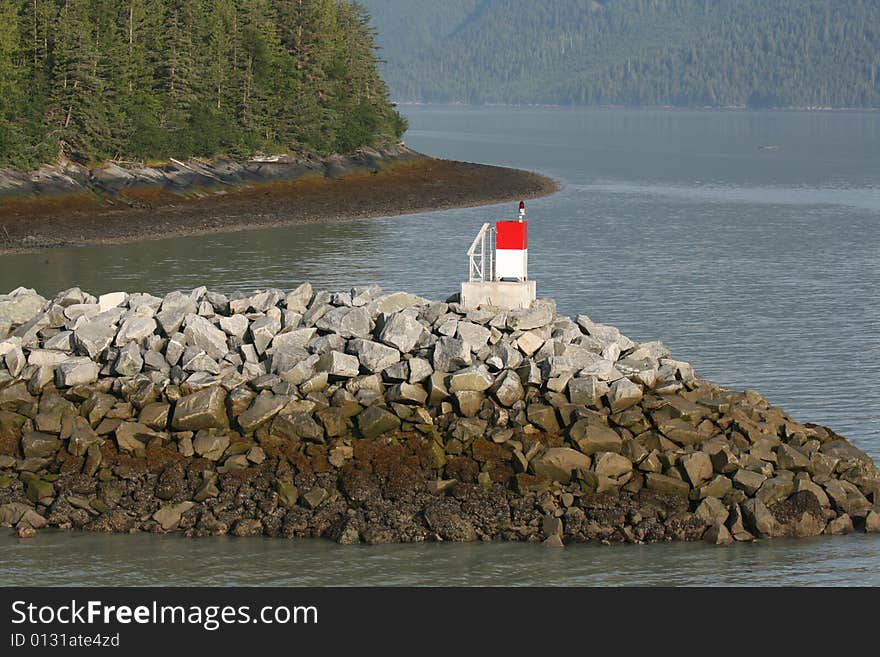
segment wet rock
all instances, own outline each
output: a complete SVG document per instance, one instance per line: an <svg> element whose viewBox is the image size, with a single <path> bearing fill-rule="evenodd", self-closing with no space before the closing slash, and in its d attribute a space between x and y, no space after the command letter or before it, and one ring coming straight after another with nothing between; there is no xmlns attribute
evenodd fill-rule
<svg viewBox="0 0 880 657"><path fill-rule="evenodd" d="M34 431L23 434L21 441L22 450L26 458L39 457L53 457L60 447L60 441L54 436Z"/></svg>
<svg viewBox="0 0 880 657"><path fill-rule="evenodd" d="M253 402L245 412L241 413L238 417L238 424L245 433L251 433L259 427L269 421L282 410L289 400L286 396L266 394L260 394ZM209 427L199 427L202 428L211 428Z"/></svg>
<svg viewBox="0 0 880 657"><path fill-rule="evenodd" d="M843 535L851 533L855 530L853 524L851 517L847 514L843 514L828 523L825 529L825 534L836 535Z"/></svg>
<svg viewBox="0 0 880 657"><path fill-rule="evenodd" d="M714 545L729 545L734 543L734 539L725 525L721 523L716 523L709 527L703 535L703 540Z"/></svg>
<svg viewBox="0 0 880 657"><path fill-rule="evenodd" d="M181 519L182 514L191 509L195 503L187 501L177 504L164 506L154 513L152 517L160 526L165 531L171 531L176 529Z"/></svg>
<svg viewBox="0 0 880 657"><path fill-rule="evenodd" d="M359 414L357 418L358 429L364 438L372 438L387 432L399 429L401 421L398 417L386 409L379 406L370 406Z"/></svg>
<svg viewBox="0 0 880 657"><path fill-rule="evenodd" d="M210 431L200 431L193 442L193 448L196 454L211 461L217 461L220 459L230 443L229 437L224 434L216 434Z"/></svg>
<svg viewBox="0 0 880 657"><path fill-rule="evenodd" d="M655 473L647 473L645 476L645 485L647 489L659 492L686 497L689 495L690 487L687 482L666 475Z"/></svg>

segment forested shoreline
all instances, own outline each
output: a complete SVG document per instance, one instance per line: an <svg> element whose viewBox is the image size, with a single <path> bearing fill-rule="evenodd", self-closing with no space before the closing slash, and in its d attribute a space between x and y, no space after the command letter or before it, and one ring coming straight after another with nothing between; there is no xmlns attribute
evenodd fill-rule
<svg viewBox="0 0 880 657"><path fill-rule="evenodd" d="M374 18L385 63L382 70L395 98L403 102L457 102L473 104L517 104L830 109L834 108L880 108L880 4L872 0L837 2L817 0L559 0L543 4L530 0L364 0Z"/></svg>
<svg viewBox="0 0 880 657"><path fill-rule="evenodd" d="M367 12L361 5L340 0L71 0L0 0L0 166L26 169L64 158L87 164L109 160L142 161L222 155L240 157L260 153L288 152L326 154L399 140L406 123L389 101L387 87L378 74L373 32Z"/></svg>

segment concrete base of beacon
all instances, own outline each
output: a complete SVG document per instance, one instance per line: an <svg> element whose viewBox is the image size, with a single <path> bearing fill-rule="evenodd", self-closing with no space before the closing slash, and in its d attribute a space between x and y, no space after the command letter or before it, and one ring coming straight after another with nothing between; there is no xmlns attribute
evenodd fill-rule
<svg viewBox="0 0 880 657"><path fill-rule="evenodd" d="M508 310L529 308L536 298L536 281L529 280L518 282L499 281L481 282L461 282L461 303L465 308L472 309L482 306L490 306Z"/></svg>

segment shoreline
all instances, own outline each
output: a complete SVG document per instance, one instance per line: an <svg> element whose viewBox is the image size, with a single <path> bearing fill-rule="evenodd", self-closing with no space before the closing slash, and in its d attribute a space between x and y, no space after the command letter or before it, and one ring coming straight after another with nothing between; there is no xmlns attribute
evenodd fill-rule
<svg viewBox="0 0 880 657"><path fill-rule="evenodd" d="M118 167L76 171L74 177L57 170L27 174L41 184L49 177L48 188L34 194L8 193L24 176L5 184L0 170L0 254L36 252L54 248L132 242L295 225L306 223L360 219L493 204L550 195L560 189L556 182L540 174L512 168L431 158L399 146L378 151L366 148L353 156L300 160L201 163L178 163L164 169L125 170Z"/></svg>

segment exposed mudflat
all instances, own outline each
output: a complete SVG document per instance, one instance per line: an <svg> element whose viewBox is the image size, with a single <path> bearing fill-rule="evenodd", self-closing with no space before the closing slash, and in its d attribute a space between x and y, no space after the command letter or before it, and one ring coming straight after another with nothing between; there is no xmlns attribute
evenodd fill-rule
<svg viewBox="0 0 880 657"><path fill-rule="evenodd" d="M130 242L196 234L215 233L325 221L405 214L423 211L478 205L547 195L557 190L555 181L532 172L494 166L429 158L407 150L403 153L372 159L290 165L290 174L277 172L282 165L273 165L274 172L261 179L262 173L205 183L204 178L193 176L183 184L151 184L143 178L115 177L110 181L96 179L94 171L82 182L61 191L54 189L0 195L0 253L105 243Z"/></svg>

